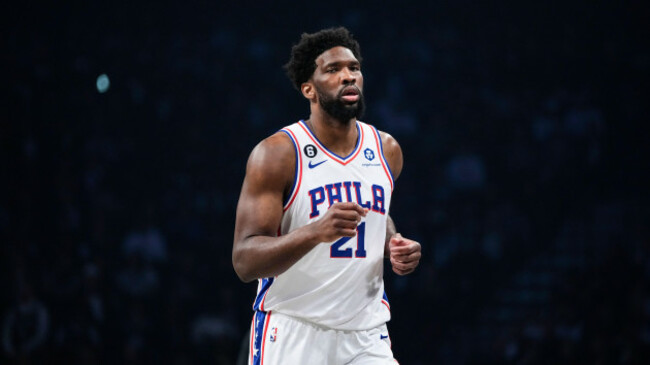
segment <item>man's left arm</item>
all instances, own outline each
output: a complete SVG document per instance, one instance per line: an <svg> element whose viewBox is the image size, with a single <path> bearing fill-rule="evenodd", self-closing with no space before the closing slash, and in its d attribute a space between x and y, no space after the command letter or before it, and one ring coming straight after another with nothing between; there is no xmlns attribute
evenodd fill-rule
<svg viewBox="0 0 650 365"><path fill-rule="evenodd" d="M394 272L399 275L405 275L413 272L418 265L421 257L421 246L418 242L402 237L401 234L396 232L394 223L391 217L387 215L387 223L385 247L385 258L389 258Z"/></svg>
<svg viewBox="0 0 650 365"><path fill-rule="evenodd" d="M396 230L395 224L390 215L387 215L387 219L385 249L385 257L389 258L394 272L399 275L405 275L413 272L418 265L421 257L421 246L418 242L402 237ZM401 148L395 139L390 135L384 132L379 132L382 140L384 154L393 175L393 179L397 180L401 172L403 164L403 158Z"/></svg>

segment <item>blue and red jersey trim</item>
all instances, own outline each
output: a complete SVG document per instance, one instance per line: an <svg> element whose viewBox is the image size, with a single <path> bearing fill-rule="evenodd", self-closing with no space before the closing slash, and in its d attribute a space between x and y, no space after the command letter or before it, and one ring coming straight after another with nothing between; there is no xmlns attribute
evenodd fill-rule
<svg viewBox="0 0 650 365"><path fill-rule="evenodd" d="M253 306L253 310L264 311L264 300L270 288L274 281L274 278L264 278L262 279L258 279L259 286L258 293L254 302Z"/></svg>
<svg viewBox="0 0 650 365"><path fill-rule="evenodd" d="M294 149L296 155L295 164L294 179L292 187L284 203L283 207L283 211L287 211L295 199L299 191L302 180L302 156L300 152L300 147L297 139L293 132L286 128L284 128L279 131L286 133L289 137L293 143Z"/></svg>
<svg viewBox="0 0 650 365"><path fill-rule="evenodd" d="M322 150L325 155L343 165L346 165L353 160L354 160L361 150L361 146L363 145L364 138L363 127L362 129L357 121L356 125L358 133L357 143L353 151L346 157L342 157L331 151L320 142L313 132L305 122L306 121L302 120L298 122L299 126L303 129L309 138Z"/></svg>
<svg viewBox="0 0 650 365"><path fill-rule="evenodd" d="M382 300L381 300L382 302L388 309L390 312L390 304L389 304L387 296L385 292L383 294Z"/></svg>
<svg viewBox="0 0 650 365"><path fill-rule="evenodd" d="M373 134L377 147L380 152L382 166L389 180L391 187L391 192L394 188L394 178L392 172L384 154L383 145L379 131L373 126L371 126L374 132Z"/></svg>

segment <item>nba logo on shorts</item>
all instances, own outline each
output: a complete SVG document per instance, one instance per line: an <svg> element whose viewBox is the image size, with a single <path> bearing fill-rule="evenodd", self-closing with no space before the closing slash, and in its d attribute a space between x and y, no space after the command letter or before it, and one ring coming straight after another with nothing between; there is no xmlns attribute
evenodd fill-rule
<svg viewBox="0 0 650 365"><path fill-rule="evenodd" d="M271 342L275 342L277 338L277 327L272 327L270 336L270 340Z"/></svg>

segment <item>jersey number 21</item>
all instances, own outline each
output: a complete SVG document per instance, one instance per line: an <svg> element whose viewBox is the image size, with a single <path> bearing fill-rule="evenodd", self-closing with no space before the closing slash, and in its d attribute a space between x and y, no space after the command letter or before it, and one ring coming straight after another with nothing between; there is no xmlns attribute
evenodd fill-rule
<svg viewBox="0 0 650 365"><path fill-rule="evenodd" d="M344 237L331 244L330 250L332 258L353 258L353 253L352 248L341 249L341 245L342 246L351 239L355 237ZM363 222L357 226L357 236L356 234L357 243L357 247L354 253L354 257L359 258L366 258L365 241L365 222Z"/></svg>

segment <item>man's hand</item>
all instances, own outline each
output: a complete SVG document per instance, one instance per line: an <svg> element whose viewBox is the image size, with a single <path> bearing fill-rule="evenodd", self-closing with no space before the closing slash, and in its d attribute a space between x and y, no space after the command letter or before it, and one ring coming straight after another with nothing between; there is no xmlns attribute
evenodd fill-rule
<svg viewBox="0 0 650 365"><path fill-rule="evenodd" d="M403 237L398 232L392 236L389 242L390 261L394 272L399 275L405 275L413 272L418 265L421 257L421 245L417 242Z"/></svg>
<svg viewBox="0 0 650 365"><path fill-rule="evenodd" d="M337 202L330 207L322 218L313 224L313 229L317 232L321 242L331 242L345 236L350 237L354 237L357 233L356 229L362 218L368 213L368 209L365 209L358 204L350 202Z"/></svg>

